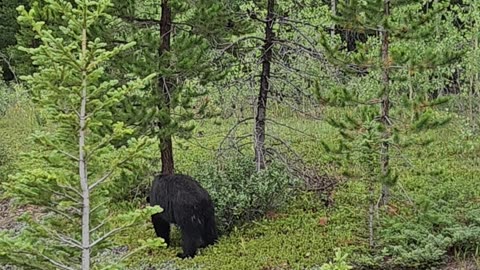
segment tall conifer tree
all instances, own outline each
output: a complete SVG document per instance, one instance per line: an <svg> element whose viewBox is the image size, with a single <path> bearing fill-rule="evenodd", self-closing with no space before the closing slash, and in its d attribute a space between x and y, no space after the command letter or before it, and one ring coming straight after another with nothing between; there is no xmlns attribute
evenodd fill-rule
<svg viewBox="0 0 480 270"><path fill-rule="evenodd" d="M216 68L216 63L213 58L212 50L219 48L226 42L229 36L248 30L243 22L234 18L232 11L232 6L226 5L226 1L201 0L192 5L180 0L162 0L158 10L158 1L142 0L121 1L115 12L123 21L126 31L112 36L113 40L124 42L132 38L139 40L140 49L130 51L126 62L122 63L122 69L135 74L145 74L151 72L158 72L157 84L151 86L151 91L142 102L140 106L136 107L138 116L143 119L135 119L145 128L151 128L153 122L160 141L162 168L163 173L170 174L174 172L174 160L172 140L172 136L188 137L193 127L189 124L189 120L193 119L195 113L203 113L205 103L194 111L192 107L192 100L206 93L205 85L222 77L224 71ZM155 113L143 113L147 108L158 107Z"/></svg>
<svg viewBox="0 0 480 270"><path fill-rule="evenodd" d="M382 183L381 196L378 202L382 205L387 205L390 198L390 187L396 182L397 176L392 167L392 147L400 149L404 146L415 144L402 135L409 131L420 131L447 123L447 119L435 119L432 106L445 102L443 98L432 100L424 99L425 95L417 99L408 99L408 93L398 83L403 82L409 75L438 67L453 60L458 55L448 52L438 53L433 43L417 48L418 42L436 33L432 30L435 26L434 18L438 12L447 6L444 1L438 1L430 11L423 13L422 5L416 1L367 0L339 1L337 14L334 18L336 28L367 34L370 38L366 43L358 47L356 52L345 53L339 50L340 46L334 46L325 38L323 43L331 60L346 71L356 73L360 71L372 80L367 81L360 77L353 77L352 84L338 87L326 95L318 94L322 100L334 105L354 107L354 114L349 114L340 119L329 119L330 123L339 129L342 138L338 151L346 155L349 163L352 157L358 157L359 161L367 165L368 169L362 176L369 180L370 200L370 244L374 247L373 222L376 200L373 196L375 190L374 182ZM408 124L398 118L405 117L405 110L411 113ZM413 110L408 108L419 108Z"/></svg>
<svg viewBox="0 0 480 270"><path fill-rule="evenodd" d="M109 247L109 238L124 229L147 219L154 211L150 208L115 216L108 209L111 191L108 182L120 180L119 173L123 170L130 169L134 170L136 157L141 157L146 146L154 142L146 137L130 139L126 145L117 149L111 144L115 139L129 136L134 130L121 122L113 121L109 108L143 88L154 75L120 84L117 80L106 79L105 70L111 59L135 44L130 43L111 49L99 38L94 36L92 30L96 25L112 19L106 11L111 5L110 0L76 0L74 4L61 0L47 0L45 6L48 12L64 18L63 24L54 26L62 32L53 32L45 22L35 20L35 8L27 12L22 6L20 20L31 25L40 41L38 48L21 48L32 55L32 60L38 67L38 71L32 75L24 77L45 120L45 125L35 133L36 147L21 160L22 171L4 184L6 195L21 204L32 205L43 213L36 221L28 215L22 219L28 224L18 235L12 236L7 232L0 233L0 261L20 265L30 269L91 269L101 250ZM107 134L99 131L106 126L113 132ZM159 239L151 243L159 246Z"/></svg>

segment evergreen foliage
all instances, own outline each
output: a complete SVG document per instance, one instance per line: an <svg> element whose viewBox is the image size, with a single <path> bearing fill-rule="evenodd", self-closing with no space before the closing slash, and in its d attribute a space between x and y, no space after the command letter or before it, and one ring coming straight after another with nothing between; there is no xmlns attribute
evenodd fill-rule
<svg viewBox="0 0 480 270"><path fill-rule="evenodd" d="M380 200L374 199L375 188L370 186L370 236L371 246L374 247L373 230L373 214L376 201L388 202L388 189L397 182L398 176L390 162L403 146L417 144L405 140L404 133L410 131L418 132L441 126L448 122L448 118L437 119L432 108L447 101L445 98L430 99L428 92L420 88L405 91L402 84L405 80L409 81L411 77L442 66L456 60L460 56L459 51L444 51L430 42L437 33L433 30L438 26L438 14L447 7L448 3L440 1L434 5L431 10L424 13L418 1L399 1L377 0L360 1L354 0L339 3L338 8L339 15L333 16L337 28L366 33L372 36L353 53L343 53L339 48L340 44L336 44L325 38L322 42L328 53L329 58L340 67L347 71L362 71L368 80L359 78L339 88L335 88L326 95L317 90L317 94L322 101L344 107L348 106L353 108L353 113L346 114L342 119L328 119L329 123L338 128L341 136L336 151L347 164L354 153L360 154L358 161L366 167L361 176L373 185L373 182L383 183L382 194Z"/></svg>
<svg viewBox="0 0 480 270"><path fill-rule="evenodd" d="M27 0L2 0L0 3L0 18L2 18L0 21L0 33L2 33L0 37L0 69L3 69L3 78L6 80L13 80L13 70L10 70L14 64L12 60L9 56L8 48L16 44L16 35L19 30L19 26L16 19L16 8L20 5L26 5L31 1ZM0 70L0 74L2 74L2 70Z"/></svg>
<svg viewBox="0 0 480 270"><path fill-rule="evenodd" d="M218 63L213 50L222 47L230 36L240 34L249 29L243 29L244 22L231 16L235 10L235 6L226 6L227 2L206 0L196 1L193 6L184 1L169 1L166 5L170 8L171 16L175 20L172 24L173 29L168 51L159 52L163 42L160 36L160 22L159 17L161 12L156 1L143 0L141 1L124 1L115 9L115 13L119 18L121 32L111 32L110 38L122 43L131 40L139 40L139 46L122 54L122 62L113 66L114 70L125 71L133 76L145 76L150 73L155 72L161 76L156 84L151 84L148 91L139 99L131 100L122 107L117 108L116 113L123 121L137 125L139 134L152 132L161 139L173 136L188 138L193 128L191 120L195 118L209 116L209 112L205 110L209 101L208 97L199 99L207 93L208 85L224 77L226 70ZM168 95L162 93L165 82L168 86ZM127 112L126 117L122 117L123 112ZM132 118L130 111L136 112ZM145 9L137 9L138 5ZM151 110L157 106L159 110ZM117 29L119 25L113 25Z"/></svg>
<svg viewBox="0 0 480 270"><path fill-rule="evenodd" d="M135 43L130 43L111 49L89 30L102 19L112 19L105 11L111 5L109 0L97 1L77 0L73 5L67 1L46 1L46 8L50 13L60 15L64 22L56 27L62 32L54 32L42 21L34 20L35 10L26 11L24 7L19 7L21 21L30 24L42 42L38 48L21 48L32 55L33 63L39 67L38 72L24 78L30 87L45 122L43 127L33 134L37 146L21 159L22 170L4 184L6 195L22 205L31 205L41 210L41 216L35 219L26 214L23 219L28 226L15 236L3 231L0 240L0 259L30 268L41 269L81 269L112 267L112 265L93 264L89 258L95 259L102 250L110 247L109 237L143 220L159 209L151 208L141 209L120 215L112 215L109 211L110 193L114 192L107 183L120 180L120 173L125 170L135 170L136 160L144 155L144 148L153 142L146 137L129 139L127 145L117 149L112 145L112 140L125 137L132 133L133 129L120 122L113 121L109 108L143 88L154 75L121 84L116 80L106 79L105 72L108 62L120 52L132 47ZM106 125L114 132L105 135L99 130ZM160 241L152 241L147 245L160 246Z"/></svg>
<svg viewBox="0 0 480 270"><path fill-rule="evenodd" d="M479 166L480 67L479 62L480 2L476 0L278 0L260 1L226 0L0 0L0 58L7 56L10 65L2 68L10 82L0 81L0 263L38 269L112 268L117 269L346 269L417 269L436 268L457 269L479 266L480 205ZM173 229L172 248L162 249L148 217L155 209L144 209L146 193L165 153L172 161L175 150L175 171L193 176L208 190L214 202L219 226L224 233L217 244L202 250L193 260L171 260L180 249L179 230ZM264 109L266 169L256 173L251 142L258 133L251 126L258 108L264 52L272 53L268 58L270 73L263 81L268 104ZM17 4L22 4L20 21L15 22ZM90 21L84 26L85 10ZM224 118L205 119L219 115Z"/></svg>

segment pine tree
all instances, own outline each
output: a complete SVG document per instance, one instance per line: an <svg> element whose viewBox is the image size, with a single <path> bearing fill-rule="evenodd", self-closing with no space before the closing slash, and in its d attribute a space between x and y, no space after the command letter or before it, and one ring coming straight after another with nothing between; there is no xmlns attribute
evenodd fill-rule
<svg viewBox="0 0 480 270"><path fill-rule="evenodd" d="M12 60L17 76L32 74L36 71L36 66L33 64L29 54L21 50L18 50L19 47L28 47L26 48L38 47L40 43L38 37L29 24L21 21L16 21L18 25L15 36L15 46L10 47L7 51ZM10 16L15 19L19 13L15 11L15 8L21 4L34 11L32 14L37 21L44 21L51 25L51 30L55 32L60 31L56 26L60 24L62 21L61 15L49 12L47 0L23 0L22 4L19 1L16 5L12 5ZM74 0L69 0L70 3L74 3Z"/></svg>
<svg viewBox="0 0 480 270"><path fill-rule="evenodd" d="M99 252L111 245L109 237L146 219L159 209L149 208L115 216L108 209L111 187L108 182L120 180L119 173L124 170L135 170L135 162L144 155L143 150L154 141L145 137L130 139L126 145L120 148L113 147L112 140L130 135L133 130L122 122L113 122L109 108L144 88L154 75L128 82L121 86L117 80L106 79L105 69L111 59L135 45L131 43L108 49L106 44L92 34L95 26L112 18L104 11L111 6L110 0L77 0L74 5L66 1L48 0L46 7L49 13L63 16L64 24L55 26L62 33L51 31L50 26L34 19L34 8L27 12L23 6L19 8L21 22L30 24L42 43L36 48L21 48L32 55L33 63L39 67L34 75L24 77L31 90L45 121L45 126L33 135L37 143L35 149L26 155L21 164L22 171L4 184L6 195L21 204L32 205L42 210L42 215L38 221L27 215L22 219L28 224L18 235L12 236L5 232L0 234L0 260L34 269L90 269L93 260L98 260ZM114 132L104 135L99 129L107 125ZM159 240L144 244L159 246Z"/></svg>
<svg viewBox="0 0 480 270"><path fill-rule="evenodd" d="M480 4L478 1L466 0L460 4L453 7L459 21L459 25L461 25L460 32L464 40L465 46L467 51L464 60L463 65L465 69L461 70L462 76L466 82L462 90L467 97L467 107L468 115L472 127L477 129L478 132L480 126L480 122L478 119L478 115L480 112L480 101L479 97L480 93L480 65L479 61L480 55Z"/></svg>
<svg viewBox="0 0 480 270"><path fill-rule="evenodd" d="M341 119L330 119L329 123L338 128L342 136L337 152L347 157L349 164L353 156L368 168L363 174L363 178L368 178L370 198L369 224L370 228L370 245L374 247L373 220L377 199L373 197L375 189L374 183L379 182L383 184L379 203L386 206L390 198L390 187L396 183L397 176L390 163L392 159L392 146L398 149L418 142L408 141L404 134L412 131L417 132L445 124L449 119L435 119L432 107L447 101L443 98L432 100L424 99L425 95L419 95L417 99L409 98L401 83L412 74L425 72L451 62L459 56L448 52L439 53L434 42L420 47L423 40L432 41L428 37L435 33L432 29L436 25L434 20L439 11L444 9L447 5L439 1L432 9L424 13L421 5L416 1L366 0L339 1L338 15L334 17L336 28L364 33L370 36L369 40L354 53L344 53L338 50L342 45L331 46L334 43L325 39L323 43L331 60L346 71L356 73L361 70L365 77L352 77L350 85L338 86L327 95L319 94L320 98L327 103L352 108L353 113L348 113ZM406 117L410 124L404 124L405 111L411 112L411 117ZM408 109L402 110L402 104ZM418 108L413 110L407 108Z"/></svg>
<svg viewBox="0 0 480 270"><path fill-rule="evenodd" d="M255 159L257 172L266 168L265 158L266 154L265 143L265 128L268 93L270 92L271 84L270 80L271 76L271 66L273 50L274 34L273 28L275 20L275 0L268 0L267 7L267 13L265 21L265 28L264 33L265 35L262 53L262 69L260 79L260 88L257 100L257 104L255 122L255 139L254 143L255 147Z"/></svg>
<svg viewBox="0 0 480 270"><path fill-rule="evenodd" d="M241 1L240 10L247 15L254 30L251 34L242 36L236 40L239 53L235 60L240 71L232 74L228 78L230 86L229 91L239 91L238 95L249 99L255 94L254 115L245 117L242 112L240 122L254 120L253 146L257 171L263 170L266 166L268 159L282 156L291 153L291 148L283 152L282 149L289 148L287 142L272 132L267 131L267 125L283 124L275 121L272 116L268 116L269 107L273 105L291 112L309 114L304 108L308 106L310 90L310 73L312 68L311 64L316 63L315 58L320 57L313 38L318 32L316 11L326 10L328 6L319 6L317 1L302 1L301 5L288 1L277 0L273 1ZM235 108L239 106L244 109L238 100L233 100L231 106ZM231 81L240 82L232 87Z"/></svg>
<svg viewBox="0 0 480 270"><path fill-rule="evenodd" d="M189 122L197 112L203 113L206 103L194 110L192 106L192 101L206 93L206 85L217 80L223 76L224 72L217 67L212 50L219 48L228 36L243 31L243 23L233 19L226 3L221 1L205 0L197 1L194 6L189 6L184 1L172 0L163 0L159 10L157 1L139 0L123 2L115 11L117 16L122 19L126 31L111 38L122 43L132 36L141 40L138 49L128 51L129 55L125 55L126 60L121 64L121 68L125 69L130 73L142 75L151 72L155 72L159 74L156 85L151 85L151 91L138 103L143 104L137 107L139 116L144 118L139 120L139 129L153 129L160 140L160 147L163 173L170 174L174 172L174 164L172 136L189 137L193 127ZM142 113L143 109L157 107L156 111L152 113Z"/></svg>

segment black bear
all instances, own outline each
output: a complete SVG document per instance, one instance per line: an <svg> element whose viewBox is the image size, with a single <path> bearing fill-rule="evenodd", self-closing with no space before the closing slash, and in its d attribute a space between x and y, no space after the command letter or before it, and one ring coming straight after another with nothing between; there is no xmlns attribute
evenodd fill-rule
<svg viewBox="0 0 480 270"><path fill-rule="evenodd" d="M164 210L161 212L152 216L152 222L157 236L163 238L168 246L170 245L170 224L175 224L180 228L182 237L182 246L183 252L176 255L181 258L194 257L198 248L202 248L212 244L216 241L218 237L214 212L214 206L210 196L206 190L195 180L190 176L178 174L172 175L159 175L155 176L147 202L152 206L158 205Z"/></svg>

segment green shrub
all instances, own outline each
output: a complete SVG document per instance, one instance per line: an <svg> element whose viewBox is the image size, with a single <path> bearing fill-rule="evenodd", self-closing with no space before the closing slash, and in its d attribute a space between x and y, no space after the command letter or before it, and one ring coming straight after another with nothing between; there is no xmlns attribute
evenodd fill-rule
<svg viewBox="0 0 480 270"><path fill-rule="evenodd" d="M348 253L343 253L340 248L336 248L335 251L335 257L333 258L333 262L326 263L322 265L319 269L320 270L349 270L353 268L352 266L348 265L347 261ZM311 270L315 270L319 268L315 268Z"/></svg>
<svg viewBox="0 0 480 270"><path fill-rule="evenodd" d="M388 257L392 258L391 263L399 267L423 267L442 262L450 250L468 250L473 251L480 247L480 224L477 219L478 210L476 209L445 207L441 206L442 202L430 202L430 208L422 209L422 213L418 213L416 217L411 217L408 223L401 218L386 218L384 221L384 227L381 232L383 249L381 253L383 257ZM461 222L457 219L462 216Z"/></svg>
<svg viewBox="0 0 480 270"><path fill-rule="evenodd" d="M222 166L216 166L208 163L202 166L196 173L192 173L202 184L209 192L215 203L217 220L221 231L226 232L230 231L233 227L255 219L265 214L267 211L275 209L283 205L288 199L292 193L296 180L289 176L285 168L277 164L271 164L266 170L256 173L254 165L251 158L247 157L242 157L222 161Z"/></svg>

